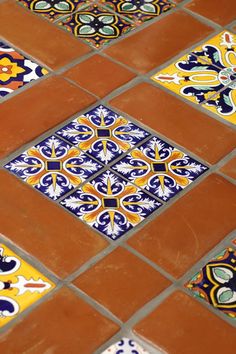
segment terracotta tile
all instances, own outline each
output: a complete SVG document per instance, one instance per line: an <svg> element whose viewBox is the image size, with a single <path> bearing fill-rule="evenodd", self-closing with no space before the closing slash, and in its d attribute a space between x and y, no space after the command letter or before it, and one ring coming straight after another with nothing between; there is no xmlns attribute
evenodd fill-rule
<svg viewBox="0 0 236 354"><path fill-rule="evenodd" d="M212 28L203 24L191 16L181 11L177 11L176 13L171 14L131 36L105 50L108 55L138 70L139 72L144 73L149 71L155 67L162 64L173 57L180 51L200 40L212 32Z"/></svg>
<svg viewBox="0 0 236 354"><path fill-rule="evenodd" d="M42 62L42 63L55 70L77 58L89 52L91 49L87 46L53 25L36 16L13 1L5 1L0 4L0 12L1 34L4 37L13 44Z"/></svg>
<svg viewBox="0 0 236 354"><path fill-rule="evenodd" d="M99 55L95 55L90 58L75 66L64 73L64 76L74 81L94 94L102 98L117 88L132 80L136 76L132 72L121 66L115 63L110 60Z"/></svg>
<svg viewBox="0 0 236 354"><path fill-rule="evenodd" d="M236 156L235 156L225 164L220 170L220 171L233 178L236 179Z"/></svg>
<svg viewBox="0 0 236 354"><path fill-rule="evenodd" d="M158 88L146 83L141 83L123 93L112 100L111 104L124 112L129 114L143 123L162 134L167 136L204 159L211 163L215 163L234 149L236 142L236 134L234 130L198 111L178 99Z"/></svg>
<svg viewBox="0 0 236 354"><path fill-rule="evenodd" d="M67 275L78 269L81 265L106 247L107 243L102 237L97 234L67 213L60 207L43 197L38 193L24 184L6 171L0 171L0 192L1 196L0 205L0 233L30 253L37 258L49 268L57 274L62 277Z"/></svg>
<svg viewBox="0 0 236 354"><path fill-rule="evenodd" d="M233 352L235 347L235 328L222 320L212 313L191 297L177 290L165 300L149 315L138 323L134 328L135 332L146 340L150 341L156 346L169 354L210 354L208 353L220 354L226 351L228 353Z"/></svg>
<svg viewBox="0 0 236 354"><path fill-rule="evenodd" d="M208 252L229 233L234 230L236 223L235 215L236 207L235 202L236 186L232 184L220 176L212 174L155 219L134 235L128 242L133 247L163 268L175 277L180 277L202 257Z"/></svg>
<svg viewBox="0 0 236 354"><path fill-rule="evenodd" d="M186 5L186 9L187 8L221 25L221 26L225 26L226 25L234 20L235 20L236 6L236 1L232 0L225 1L223 5L221 2L217 2L214 0L207 0L209 1L201 0L194 0L192 1Z"/></svg>
<svg viewBox="0 0 236 354"><path fill-rule="evenodd" d="M0 142L0 157L4 157L16 149L58 124L67 119L72 115L93 103L95 101L94 98L79 88L59 77L52 77L42 81L38 84L25 91L9 100L6 101L1 104L0 119L3 123L2 129L3 129Z"/></svg>
<svg viewBox="0 0 236 354"><path fill-rule="evenodd" d="M52 297L39 306L33 311L22 321L3 335L1 337L0 342L5 354L18 353L29 353L33 354L46 353L51 353L60 354L64 353L77 354L91 354L118 331L119 327L111 321L96 311L96 310L81 299L69 289L63 288Z"/></svg>
<svg viewBox="0 0 236 354"><path fill-rule="evenodd" d="M157 295L169 285L171 285L169 281L147 264L128 251L120 247L118 248L81 275L75 280L75 285L99 302L107 308L123 321L126 321L130 316L147 302Z"/></svg>

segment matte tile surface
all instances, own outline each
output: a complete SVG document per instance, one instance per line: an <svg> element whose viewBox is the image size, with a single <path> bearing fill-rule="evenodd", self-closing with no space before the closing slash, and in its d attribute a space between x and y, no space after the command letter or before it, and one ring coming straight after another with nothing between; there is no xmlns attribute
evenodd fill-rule
<svg viewBox="0 0 236 354"><path fill-rule="evenodd" d="M227 175L232 178L236 179L236 156L231 159L221 168L221 172L225 173Z"/></svg>

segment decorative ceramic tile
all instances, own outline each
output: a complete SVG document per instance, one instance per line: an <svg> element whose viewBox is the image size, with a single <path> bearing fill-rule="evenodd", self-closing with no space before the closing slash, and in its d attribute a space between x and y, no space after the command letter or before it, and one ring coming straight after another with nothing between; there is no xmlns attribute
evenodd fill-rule
<svg viewBox="0 0 236 354"><path fill-rule="evenodd" d="M53 21L63 16L70 14L75 11L87 5L87 1L81 0L16 0L32 11L41 15L45 17L51 21Z"/></svg>
<svg viewBox="0 0 236 354"><path fill-rule="evenodd" d="M207 167L170 145L156 137L149 140L138 148L135 149L111 167L113 169L127 178L138 186L144 188L156 196L165 201L169 200L186 187L207 170Z"/></svg>
<svg viewBox="0 0 236 354"><path fill-rule="evenodd" d="M103 163L106 164L115 159L150 135L149 133L137 126L118 114L104 106L100 105L92 110L77 118L57 132L62 137L97 159Z"/></svg>
<svg viewBox="0 0 236 354"><path fill-rule="evenodd" d="M89 225L114 240L117 239L141 222L155 210L162 206L159 202L125 180L109 171L106 171L88 183L84 184L80 189L78 189L68 197L64 199L61 203L63 206Z"/></svg>
<svg viewBox="0 0 236 354"><path fill-rule="evenodd" d="M54 284L48 279L18 256L12 251L4 245L0 244L0 327L5 325L32 304L41 298L51 290L54 288Z"/></svg>
<svg viewBox="0 0 236 354"><path fill-rule="evenodd" d="M142 348L139 344L132 340L127 338L122 338L120 341L112 345L107 349L100 354L148 354L148 352Z"/></svg>
<svg viewBox="0 0 236 354"><path fill-rule="evenodd" d="M202 268L185 286L190 289L196 297L200 297L232 318L236 318L236 249L228 248L217 255Z"/></svg>
<svg viewBox="0 0 236 354"><path fill-rule="evenodd" d="M154 18L176 6L167 0L99 0L105 6L116 12L129 18L134 21L143 22Z"/></svg>
<svg viewBox="0 0 236 354"><path fill-rule="evenodd" d="M6 44L4 42L0 42L0 98L3 97L21 87L32 81L37 79L42 76L47 74L48 71L29 59L28 59L14 49L10 47Z"/></svg>
<svg viewBox="0 0 236 354"><path fill-rule="evenodd" d="M111 41L109 40L115 39L135 28L136 26L127 19L127 20L116 15L103 8L96 5L92 5L87 8L82 10L67 18L57 23L58 25L62 26L76 36L82 38L91 44L96 48L98 48L107 43Z"/></svg>
<svg viewBox="0 0 236 354"><path fill-rule="evenodd" d="M62 140L54 136L51 136L38 144L30 148L10 162L5 167L30 185L34 187L49 197L55 200L82 183L82 182L101 169L101 166L96 161L82 153L76 148L71 146Z"/></svg>

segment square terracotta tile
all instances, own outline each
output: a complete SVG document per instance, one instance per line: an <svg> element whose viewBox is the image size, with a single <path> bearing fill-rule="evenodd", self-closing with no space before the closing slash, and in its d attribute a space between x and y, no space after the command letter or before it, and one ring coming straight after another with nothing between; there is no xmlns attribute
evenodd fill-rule
<svg viewBox="0 0 236 354"><path fill-rule="evenodd" d="M148 354L148 352L144 349L137 343L133 340L126 338L122 338L121 340L112 345L100 354L116 354L120 352L120 353L129 354L127 353L142 354Z"/></svg>
<svg viewBox="0 0 236 354"><path fill-rule="evenodd" d="M62 288L50 298L35 309L25 318L9 331L1 335L1 344L4 348L4 354L19 353L46 353L53 350L54 353L59 354L67 353L74 354L85 354L92 353L118 332L119 328L116 324L101 314L70 290L66 288Z"/></svg>
<svg viewBox="0 0 236 354"><path fill-rule="evenodd" d="M109 163L120 156L125 152L136 145L149 135L149 133L115 112L104 106L100 105L75 119L57 132L57 134L104 164Z"/></svg>
<svg viewBox="0 0 236 354"><path fill-rule="evenodd" d="M59 198L71 190L75 188L103 167L94 160L59 138L55 136L51 136L34 146L31 147L23 153L5 165L6 168L24 181L44 194L54 200Z"/></svg>
<svg viewBox="0 0 236 354"><path fill-rule="evenodd" d="M80 10L71 16L56 23L61 26L70 32L76 37L82 38L96 48L99 48L105 44L109 43L112 40L118 38L124 34L129 32L136 27L134 23L130 22L130 20L119 16L100 6L95 4L88 7L84 9Z"/></svg>
<svg viewBox="0 0 236 354"><path fill-rule="evenodd" d="M47 74L49 72L36 63L27 58L13 48L9 46L4 42L0 42L0 99L5 96L11 93L30 82L36 80L41 77Z"/></svg>
<svg viewBox="0 0 236 354"><path fill-rule="evenodd" d="M16 317L27 308L41 298L51 290L54 288L54 284L47 278L37 270L26 262L24 260L3 244L0 244L0 328Z"/></svg>
<svg viewBox="0 0 236 354"><path fill-rule="evenodd" d="M215 256L197 273L196 273L186 285L196 297L203 299L216 308L232 318L236 319L236 250L231 248L226 248Z"/></svg>
<svg viewBox="0 0 236 354"><path fill-rule="evenodd" d="M91 268L79 276L74 282L75 285L99 302L107 308L123 321L125 321L136 311L171 284L170 282L158 272L150 266L125 249L119 247L104 258Z"/></svg>
<svg viewBox="0 0 236 354"><path fill-rule="evenodd" d="M133 185L109 171L107 171L85 184L60 202L66 209L70 211L90 226L99 231L103 234L114 240L118 239L128 231L139 224L152 213L161 206L161 203L144 192L139 188Z"/></svg>
<svg viewBox="0 0 236 354"><path fill-rule="evenodd" d="M235 156L224 165L222 166L224 167L221 167L220 171L224 173L230 177L236 179L236 156Z"/></svg>
<svg viewBox="0 0 236 354"><path fill-rule="evenodd" d="M164 201L167 201L183 190L208 169L208 168L179 150L170 145L157 137L154 137L149 140L132 151L127 155L112 166L111 168L118 172L138 186L143 188Z"/></svg>

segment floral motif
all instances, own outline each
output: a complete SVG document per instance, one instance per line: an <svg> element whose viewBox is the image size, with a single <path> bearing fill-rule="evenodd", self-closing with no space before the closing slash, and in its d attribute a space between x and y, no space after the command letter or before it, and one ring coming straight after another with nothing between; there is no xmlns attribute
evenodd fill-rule
<svg viewBox="0 0 236 354"><path fill-rule="evenodd" d="M37 64L26 58L15 50L4 43L0 41L0 97L3 97L31 81L35 80L44 75L47 74L47 70L41 67Z"/></svg>
<svg viewBox="0 0 236 354"><path fill-rule="evenodd" d="M0 327L2 327L33 303L42 297L51 290L55 286L52 282L24 261L4 245L0 244Z"/></svg>
<svg viewBox="0 0 236 354"><path fill-rule="evenodd" d="M5 167L21 178L27 183L39 190L49 197L55 200L79 185L93 174L100 170L101 166L91 158L80 152L77 148L73 147L56 137L51 136L37 145L32 147L6 165Z"/></svg>
<svg viewBox="0 0 236 354"><path fill-rule="evenodd" d="M137 343L131 339L126 338L122 338L120 341L112 345L107 349L103 352L101 354L143 354L147 354L149 353L145 350Z"/></svg>
<svg viewBox="0 0 236 354"><path fill-rule="evenodd" d="M155 210L161 206L159 202L145 193L135 186L127 182L109 171L107 171L84 185L62 201L61 204L86 223L107 236L112 239L115 240L137 225Z"/></svg>
<svg viewBox="0 0 236 354"><path fill-rule="evenodd" d="M229 316L236 319L236 252L233 248L228 248L217 255L210 261L196 274L193 277L186 285L194 294L194 295L203 299Z"/></svg>
<svg viewBox="0 0 236 354"><path fill-rule="evenodd" d="M207 170L207 167L194 160L182 152L156 137L154 137L136 149L132 151L122 159L117 162L112 168L127 178L138 186L144 188L156 196L165 201L167 201L189 185L194 180L205 171Z"/></svg>
<svg viewBox="0 0 236 354"><path fill-rule="evenodd" d="M108 43L112 39L114 39L131 30L135 25L131 23L128 19L122 18L106 10L95 5L91 5L91 6L83 10L77 12L71 16L60 22L58 22L58 25L62 26L72 33L77 37L83 38L88 42L92 44L96 48L98 48L104 44Z"/></svg>
<svg viewBox="0 0 236 354"><path fill-rule="evenodd" d="M100 161L106 164L118 157L124 152L131 148L148 136L149 133L107 108L101 105L77 118L56 133L61 136L84 151L91 155Z"/></svg>

